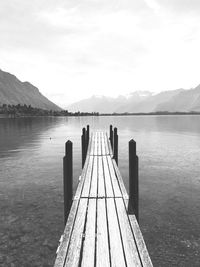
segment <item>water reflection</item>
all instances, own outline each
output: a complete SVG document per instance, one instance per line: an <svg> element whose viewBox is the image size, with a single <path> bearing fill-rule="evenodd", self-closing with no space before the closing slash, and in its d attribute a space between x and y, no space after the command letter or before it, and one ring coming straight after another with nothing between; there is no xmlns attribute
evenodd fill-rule
<svg viewBox="0 0 200 267"><path fill-rule="evenodd" d="M37 118L31 117L33 118L23 118L11 119L13 118L8 119L4 118L5 119L0 119L0 140L1 156L9 156L9 151L10 152L19 152L22 148L32 149L33 145L37 145L37 141L40 139L42 134L46 131L48 131L53 125L54 129L58 125L59 121L55 120L56 119L52 117L44 118Z"/></svg>
<svg viewBox="0 0 200 267"><path fill-rule="evenodd" d="M0 198L1 218L0 222L6 232L8 222L14 223L18 222L16 232L21 228L22 218L30 219L26 215L32 218L37 231L48 219L51 224L51 232L56 229L55 240L53 251L55 251L58 237L62 230L62 158L64 154L64 144L69 138L73 143L74 167L74 191L81 171L81 129L88 124L95 130L108 130L111 123L119 129L119 166L123 176L125 184L128 190L128 141L133 137L137 142L137 153L139 157L140 185L140 219L142 230L155 266L199 266L200 236L199 226L200 216L199 212L200 206L200 168L199 164L200 152L200 116L135 116L125 117L121 116L111 117L104 117L34 118L0 119ZM36 258L40 252L41 245L35 242ZM50 231L45 228L42 239ZM19 240L19 251L23 249ZM29 261L26 266L32 266ZM11 240L7 235L5 239ZM40 220L37 225L38 216ZM31 213L26 210L30 209Z"/></svg>

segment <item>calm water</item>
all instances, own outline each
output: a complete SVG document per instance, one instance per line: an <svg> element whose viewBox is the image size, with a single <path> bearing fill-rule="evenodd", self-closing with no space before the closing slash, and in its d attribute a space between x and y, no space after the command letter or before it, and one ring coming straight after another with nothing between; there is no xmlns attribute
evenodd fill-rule
<svg viewBox="0 0 200 267"><path fill-rule="evenodd" d="M119 129L119 167L124 178L125 184L128 190L128 141L133 137L137 143L137 153L139 157L140 187L140 225L153 262L155 266L200 266L200 146L200 116L132 116L129 117L42 118L0 119L0 266L52 266L54 261L56 248L63 229L62 166L62 159L64 152L64 142L68 139L73 140L74 152L74 191L77 185L77 179L81 171L80 142L81 128L87 124L93 129L108 130L111 123Z"/></svg>

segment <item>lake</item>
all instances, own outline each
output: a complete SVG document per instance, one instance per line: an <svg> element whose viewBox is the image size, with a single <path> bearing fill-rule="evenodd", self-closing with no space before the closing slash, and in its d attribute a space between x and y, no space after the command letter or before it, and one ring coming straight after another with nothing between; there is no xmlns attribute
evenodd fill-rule
<svg viewBox="0 0 200 267"><path fill-rule="evenodd" d="M20 118L14 119L0 118L0 266L6 267L39 266L52 266L55 259L55 254L60 236L63 231L63 227L62 164L62 159L64 155L64 143L69 139L73 142L74 182L73 187L75 192L81 170L81 129L89 123L91 130L109 130L109 124L118 127L119 143L119 167L128 191L128 141L133 138L137 143L137 154L139 158L140 220L140 226L154 266L200 266L200 145L200 116L168 116L153 116L77 117L60 117Z"/></svg>

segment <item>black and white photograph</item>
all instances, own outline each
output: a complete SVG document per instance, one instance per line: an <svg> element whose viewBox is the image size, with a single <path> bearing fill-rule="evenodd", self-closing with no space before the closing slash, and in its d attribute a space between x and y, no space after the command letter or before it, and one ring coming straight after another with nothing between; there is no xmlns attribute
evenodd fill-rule
<svg viewBox="0 0 200 267"><path fill-rule="evenodd" d="M200 267L200 0L0 0L0 267Z"/></svg>

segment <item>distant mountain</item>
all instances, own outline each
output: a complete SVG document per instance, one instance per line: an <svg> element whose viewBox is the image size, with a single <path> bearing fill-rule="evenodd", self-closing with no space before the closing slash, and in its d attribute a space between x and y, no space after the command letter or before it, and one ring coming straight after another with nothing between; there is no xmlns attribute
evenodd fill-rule
<svg viewBox="0 0 200 267"><path fill-rule="evenodd" d="M126 111L126 106L134 104L135 105L140 102L152 95L151 92L145 91L137 91L125 96L120 95L116 98L109 97L103 96L93 96L70 105L67 107L69 111L76 112L76 111L89 112L93 112L97 111L101 113L124 112Z"/></svg>
<svg viewBox="0 0 200 267"><path fill-rule="evenodd" d="M5 104L9 104L13 105L22 104L30 105L33 107L50 110L60 110L62 109L49 100L39 92L38 88L37 88L30 83L28 82L22 82L13 75L7 72L0 70L0 105Z"/></svg>
<svg viewBox="0 0 200 267"><path fill-rule="evenodd" d="M182 90L176 95L172 98L171 99L159 104L156 108L156 110L162 111L166 111L167 110L172 112L177 111L189 112L190 111L200 111L200 86L199 84L196 88L188 90Z"/></svg>
<svg viewBox="0 0 200 267"><path fill-rule="evenodd" d="M158 107L159 107L159 105L166 102L166 101L170 101L183 90L181 89L176 89L178 90L166 91L154 95L150 95L141 101L137 103L129 103L128 105L124 106L122 111L125 112L136 112L134 113L140 112L144 112L148 113L149 112L160 111ZM169 111L171 110L166 110Z"/></svg>
<svg viewBox="0 0 200 267"><path fill-rule="evenodd" d="M126 103L126 98L123 96L119 96L118 98L114 98L103 96L92 96L91 98L85 99L75 103L67 107L69 111L75 112L77 111L88 112L92 112L99 111L102 113L108 113L113 112L113 110L114 106L124 104Z"/></svg>
<svg viewBox="0 0 200 267"><path fill-rule="evenodd" d="M115 112L120 113L127 112L134 113L145 112L145 113L158 111L179 112L200 111L200 85L195 88L189 90L181 89L166 91L157 94L153 94L148 91L137 91L132 93L128 96L120 96L116 98L109 97L103 96L92 96L92 97L75 103L67 107L71 111L95 112L94 111L102 113L111 113Z"/></svg>

